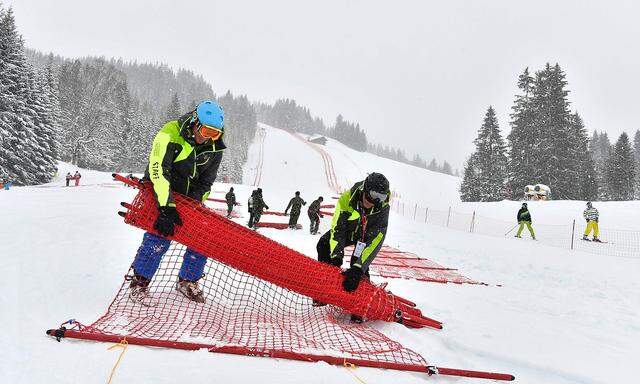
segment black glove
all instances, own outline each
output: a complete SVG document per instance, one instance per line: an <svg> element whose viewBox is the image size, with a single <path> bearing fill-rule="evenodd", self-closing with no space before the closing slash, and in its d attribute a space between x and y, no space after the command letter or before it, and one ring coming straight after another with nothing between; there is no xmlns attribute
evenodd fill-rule
<svg viewBox="0 0 640 384"><path fill-rule="evenodd" d="M160 213L154 224L154 229L161 235L166 237L169 236L173 236L174 232L174 226L183 224L181 220L175 207L165 206L167 207L159 207Z"/></svg>
<svg viewBox="0 0 640 384"><path fill-rule="evenodd" d="M342 273L345 277L343 283L343 287L347 292L351 292L356 290L360 282L363 273L361 268L356 266L352 266Z"/></svg>
<svg viewBox="0 0 640 384"><path fill-rule="evenodd" d="M343 260L344 256L344 251L345 250L336 248L333 252L330 257L330 264L335 266L337 267L341 267L342 265Z"/></svg>

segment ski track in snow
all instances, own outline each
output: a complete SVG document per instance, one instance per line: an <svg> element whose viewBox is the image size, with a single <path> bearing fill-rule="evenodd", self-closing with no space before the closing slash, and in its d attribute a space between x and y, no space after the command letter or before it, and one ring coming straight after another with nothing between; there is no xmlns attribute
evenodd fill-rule
<svg viewBox="0 0 640 384"><path fill-rule="evenodd" d="M386 243L461 271L463 275L492 284L483 286L427 283L389 278L390 290L415 301L425 314L444 322L444 331L408 329L398 324L374 323L375 328L424 356L432 365L513 373L518 383L633 383L640 347L640 259L615 258L548 247L536 242L484 236L427 225L393 214ZM0 334L0 376L3 382L30 383L105 383L120 351L106 351L110 344L66 339L59 343L43 333L72 317L87 325L103 314L119 287L143 236L141 231L127 225L116 214L120 201L132 201L135 190L115 185L108 174L82 169L81 187L58 187L64 184L63 176L49 185L0 191L0 207L5 219L0 230L2 287L7 294L0 296L0 320L8 329ZM252 383L348 383L356 381L345 368L284 360L129 346L113 382L174 383L178 381ZM511 220L519 204L513 202L461 205L456 194L460 180L351 150L330 139L326 150L332 156L339 183L344 187L364 177L363 171L379 170L388 175L395 189L405 198L443 206L452 204L503 220ZM261 186L271 210L283 210L296 189L308 203L321 194L328 201L333 192L326 181L322 156L285 132L265 126L265 132ZM367 383L481 383L486 381L456 378L427 378L422 374L360 368L355 373ZM302 231L259 229L261 233L313 257L318 236L309 236L307 215L301 215ZM225 191L234 186L240 203L249 196L258 161L259 143L253 142L244 171L245 185L214 184L213 191ZM545 220L563 219L581 214L581 202L535 203L531 209ZM638 202L597 204L609 225L624 226L635 224L629 212L638 209ZM76 169L67 164L61 164L60 176ZM329 229L329 217L321 221L321 231ZM263 215L263 220L275 221L287 219ZM246 216L245 206L235 208ZM245 223L244 216L235 221Z"/></svg>

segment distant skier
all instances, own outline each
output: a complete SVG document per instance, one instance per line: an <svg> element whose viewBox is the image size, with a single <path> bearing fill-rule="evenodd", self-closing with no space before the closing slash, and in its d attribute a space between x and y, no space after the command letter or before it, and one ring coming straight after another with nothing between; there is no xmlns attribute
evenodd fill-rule
<svg viewBox="0 0 640 384"><path fill-rule="evenodd" d="M81 177L81 173L80 175L79 171L76 171L73 176L73 178L75 181L75 186L79 186L80 179Z"/></svg>
<svg viewBox="0 0 640 384"><path fill-rule="evenodd" d="M310 233L315 236L318 232L320 219L322 215L320 211L320 207L323 200L323 196L321 196L311 203L308 209L308 214L310 221Z"/></svg>
<svg viewBox="0 0 640 384"><path fill-rule="evenodd" d="M70 172L68 172L65 177L66 181L66 185L68 188L69 184L69 183L73 176L72 176Z"/></svg>
<svg viewBox="0 0 640 384"><path fill-rule="evenodd" d="M130 295L134 300L143 301L148 295L148 286L171 242L167 237L173 236L176 225L182 225L182 221L176 209L172 193L179 193L198 201L204 202L210 193L211 185L215 181L225 145L222 140L224 129L224 114L219 105L212 101L203 101L194 110L175 120L167 122L154 138L148 166L143 180L151 181L160 212L154 224L154 228L158 235L146 232L132 265L134 272L130 285ZM202 277L207 258L187 247L178 276L176 290L192 301L203 303L205 299L202 291L196 282Z"/></svg>
<svg viewBox="0 0 640 384"><path fill-rule="evenodd" d="M588 235L593 231L593 242L602 242L599 238L599 228L598 224L599 218L599 213L597 209L593 206L591 202L586 202L586 208L583 213L583 217L586 219L587 225L582 239L589 241Z"/></svg>
<svg viewBox="0 0 640 384"><path fill-rule="evenodd" d="M379 173L371 173L364 180L357 183L350 189L343 193L337 202L333 218L331 230L327 232L319 239L317 246L318 260L341 268L344 255L344 248L351 245L355 246L350 262L350 267L344 273L343 288L348 292L356 291L363 276L369 277L369 266L375 258L383 244L387 229L390 209L389 202L390 190L388 181L385 176ZM360 316L352 315L350 319L354 322L362 322L363 320ZM314 302L315 307L325 303Z"/></svg>
<svg viewBox="0 0 640 384"><path fill-rule="evenodd" d="M532 221L531 216L528 210L527 203L523 203L520 209L517 214L517 219L519 226L516 236L514 237L521 238L521 234L525 226L526 226L531 235L531 236L534 241L536 239L534 231L532 227Z"/></svg>
<svg viewBox="0 0 640 384"><path fill-rule="evenodd" d="M252 207L250 210L249 228L256 229L264 209L269 209L268 205L264 202L262 194L262 190L263 189L259 188L253 192L250 200Z"/></svg>
<svg viewBox="0 0 640 384"><path fill-rule="evenodd" d="M237 205L236 198L233 187L230 187L230 190L226 193L225 198L227 205L227 218L230 218L234 206Z"/></svg>
<svg viewBox="0 0 640 384"><path fill-rule="evenodd" d="M297 223L300 213L302 205L306 205L306 203L300 196L300 192L296 190L295 196L291 199L284 212L285 215L287 215L288 210L291 209L289 219L289 228L296 229L297 227Z"/></svg>

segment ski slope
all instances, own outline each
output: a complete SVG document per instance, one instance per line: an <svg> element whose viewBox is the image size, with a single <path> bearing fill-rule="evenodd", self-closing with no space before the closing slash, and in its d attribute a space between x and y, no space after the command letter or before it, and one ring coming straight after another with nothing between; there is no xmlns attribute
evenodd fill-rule
<svg viewBox="0 0 640 384"><path fill-rule="evenodd" d="M393 214L386 243L458 269L471 278L487 282L490 286L439 284L389 279L390 290L415 301L425 314L444 322L445 330L410 330L398 324L377 323L372 326L420 353L433 365L513 373L518 383L634 383L640 345L640 259L611 258L553 248L528 240L499 239L427 225ZM108 344L66 339L59 343L44 335L44 331L72 318L88 324L104 313L128 269L142 237L142 232L124 224L116 212L120 201L131 201L135 191L112 181L109 174L82 170L81 186L65 188L62 176L47 185L0 191L0 207L4 220L0 229L2 280L0 302L0 318L7 331L0 333L0 378L6 383L106 383L121 349L107 351ZM113 383L231 382L236 383L358 383L353 374L366 383L483 383L481 379L429 378L418 374L360 368L354 371L339 367L282 360L130 346L116 371ZM244 171L244 185L234 185L239 201L244 205L260 169L260 184L271 210L282 210L297 189L308 202L320 195L336 195L328 184L322 155L285 131L264 126L264 143L253 142ZM337 182L345 188L373 169L385 173L400 196L429 204L459 204L457 187L460 180L351 150L331 140L324 149L331 155ZM259 230L263 234L314 257L317 238L308 234L306 215L301 215L302 231ZM469 207L500 217L513 214L519 204L506 202ZM605 213L608 221L624 223L637 207L637 202L617 203L617 208ZM553 206L539 206L561 215L573 215L580 203L555 201ZM229 184L216 183L212 189L214 198L227 191ZM76 169L61 163L59 175ZM237 208L245 217L236 221L246 221L246 206ZM321 231L329 228L327 217L321 222ZM282 220L287 218L263 216L263 220Z"/></svg>
<svg viewBox="0 0 640 384"><path fill-rule="evenodd" d="M286 190L293 195L296 190L300 190L303 197L322 195L327 203L327 196L335 196L336 192L329 186L322 156L313 147L328 153L332 161L336 181L342 190L350 188L354 183L363 179L370 172L379 172L388 176L393 191L402 198L440 206L447 206L460 202L458 193L460 178L427 170L351 149L337 141L329 138L326 147L306 142L307 136L290 132L260 123L258 137L264 136L264 145L260 139L255 140L250 149L248 160L244 167L243 184L261 186L265 194L270 190ZM261 175L259 183L255 183L257 173Z"/></svg>

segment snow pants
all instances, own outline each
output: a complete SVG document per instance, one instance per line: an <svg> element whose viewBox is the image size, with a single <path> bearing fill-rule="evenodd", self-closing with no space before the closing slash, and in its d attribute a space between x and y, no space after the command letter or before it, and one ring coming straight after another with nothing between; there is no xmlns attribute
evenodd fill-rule
<svg viewBox="0 0 640 384"><path fill-rule="evenodd" d="M530 221L520 221L519 224L519 228L517 232L517 237L520 237L523 230L525 226L525 224L527 228L531 235L531 237L535 239L535 234Z"/></svg>
<svg viewBox="0 0 640 384"><path fill-rule="evenodd" d="M289 227L292 228L296 228L297 222L300 214L299 210L298 212L291 212L289 218Z"/></svg>
<svg viewBox="0 0 640 384"><path fill-rule="evenodd" d="M310 213L309 217L310 221L310 232L311 234L315 234L318 232L320 219L319 215L317 214L311 215Z"/></svg>
<svg viewBox="0 0 640 384"><path fill-rule="evenodd" d="M135 273L141 275L150 280L158 269L161 259L168 249L172 241L148 232L144 234L142 243L137 252L133 265ZM202 277L207 258L191 249L187 248L183 258L183 262L178 275L182 279L192 281L196 281Z"/></svg>
<svg viewBox="0 0 640 384"><path fill-rule="evenodd" d="M599 231L598 222L594 220L591 220L587 222L587 226L585 230L584 235L586 237L588 237L591 232L592 230L593 232L593 237L598 239L599 235Z"/></svg>
<svg viewBox="0 0 640 384"><path fill-rule="evenodd" d="M260 212L254 210L254 211L251 212L250 215L248 226L250 228L257 228L257 223L258 223L260 219L262 214L262 210L258 211Z"/></svg>
<svg viewBox="0 0 640 384"><path fill-rule="evenodd" d="M233 211L233 206L235 205L227 203L227 217L229 217L230 216L232 211Z"/></svg>

